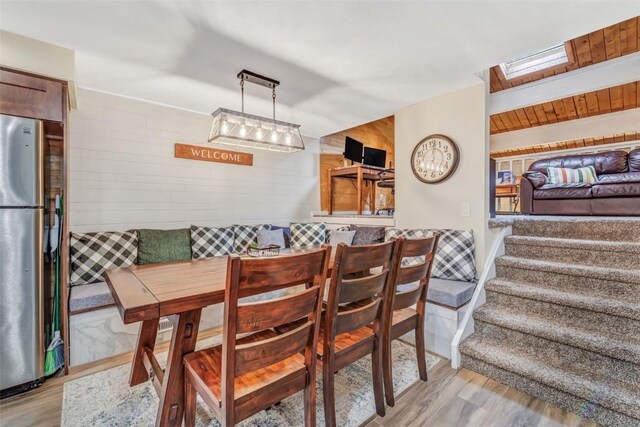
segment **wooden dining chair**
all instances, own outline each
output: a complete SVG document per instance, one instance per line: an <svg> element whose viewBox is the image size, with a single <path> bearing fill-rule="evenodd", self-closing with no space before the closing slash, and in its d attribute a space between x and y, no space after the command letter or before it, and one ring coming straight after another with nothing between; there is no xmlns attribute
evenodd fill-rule
<svg viewBox="0 0 640 427"><path fill-rule="evenodd" d="M324 247L307 253L275 258L242 259L237 256L230 256L228 261L224 313L223 340L221 345L194 352L184 357L185 380L185 426L195 426L196 394L201 396L223 426L231 426L299 391L304 389L304 413L305 427L316 426L316 354L321 308L331 249ZM295 292L289 295L256 302L238 302L241 298L296 286ZM281 334L275 332L274 327L300 320L298 327Z"/></svg>
<svg viewBox="0 0 640 427"><path fill-rule="evenodd" d="M391 275L394 279L393 285L388 287L385 302L383 345L383 372L386 402L390 406L394 406L395 402L392 377L392 358L391 343L407 333L415 330L415 343L419 376L421 380L427 381L427 370L425 356L424 329L425 323L425 310L429 279L439 237L437 234L431 237L418 239L407 239L402 237L395 240L397 245L396 251L398 255ZM404 284L408 289L399 290Z"/></svg>
<svg viewBox="0 0 640 427"><path fill-rule="evenodd" d="M394 257L395 241L374 245L350 246L340 243L336 249L336 253L323 320L320 329L318 348L318 358L322 364L325 419L328 427L336 426L334 376L336 372L368 354L372 355L372 370L375 405L377 414L384 417L385 411L382 372L383 299L388 288L391 284L390 273ZM358 274L381 266L381 271L366 275Z"/></svg>

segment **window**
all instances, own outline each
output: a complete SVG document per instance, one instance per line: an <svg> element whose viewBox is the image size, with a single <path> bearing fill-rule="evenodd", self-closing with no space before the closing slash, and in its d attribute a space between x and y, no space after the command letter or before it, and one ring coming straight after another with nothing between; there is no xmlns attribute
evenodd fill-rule
<svg viewBox="0 0 640 427"><path fill-rule="evenodd" d="M504 75L507 80L545 69L568 62L568 58L564 43L563 43L530 55L500 64L500 67Z"/></svg>

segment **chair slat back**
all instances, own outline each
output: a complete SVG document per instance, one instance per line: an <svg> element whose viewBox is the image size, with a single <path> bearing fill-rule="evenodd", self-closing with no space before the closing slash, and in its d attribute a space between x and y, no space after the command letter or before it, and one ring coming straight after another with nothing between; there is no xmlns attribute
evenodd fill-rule
<svg viewBox="0 0 640 427"><path fill-rule="evenodd" d="M315 355L324 290L330 258L330 247L324 246L319 249L293 255L273 258L242 259L238 256L230 256L227 269L227 280L225 292L225 308L223 338L222 374L222 390L224 402L232 405L234 398L234 378L242 374L270 366L304 350L305 354L305 363L308 369L315 369ZM288 332L268 339L243 339L243 343L238 344L239 335L274 328L304 318L303 324ZM260 301L238 303L240 298L288 288L293 293Z"/></svg>
<svg viewBox="0 0 640 427"><path fill-rule="evenodd" d="M424 305L426 301L429 279L434 257L440 235L436 234L430 237L418 239L407 239L402 237L397 239L399 252L395 284L389 288L389 292L387 300L389 309L386 316L392 316L394 310L397 310L410 307L416 304ZM418 257L418 264L403 266L402 264L405 259L411 259L415 262ZM415 284L415 287L405 290L399 290L397 286Z"/></svg>
<svg viewBox="0 0 640 427"><path fill-rule="evenodd" d="M382 308L382 301L390 284L390 271L394 254L395 242L389 242L374 245L350 246L340 243L336 249L336 255L330 283L325 319L325 346L330 346L337 334L353 331L372 322L381 322L383 313ZM354 279L348 277L355 274L363 276ZM380 270L371 274L371 269Z"/></svg>

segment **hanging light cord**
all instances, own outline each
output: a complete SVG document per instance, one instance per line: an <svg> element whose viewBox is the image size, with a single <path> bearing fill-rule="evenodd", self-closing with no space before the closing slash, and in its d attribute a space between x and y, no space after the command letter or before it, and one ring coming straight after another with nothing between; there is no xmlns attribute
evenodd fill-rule
<svg viewBox="0 0 640 427"><path fill-rule="evenodd" d="M272 90L272 94L273 112L273 119L275 122L275 115L276 97L276 93L275 86Z"/></svg>
<svg viewBox="0 0 640 427"><path fill-rule="evenodd" d="M243 114L244 112L244 79L241 79L240 83L241 91L241 110Z"/></svg>

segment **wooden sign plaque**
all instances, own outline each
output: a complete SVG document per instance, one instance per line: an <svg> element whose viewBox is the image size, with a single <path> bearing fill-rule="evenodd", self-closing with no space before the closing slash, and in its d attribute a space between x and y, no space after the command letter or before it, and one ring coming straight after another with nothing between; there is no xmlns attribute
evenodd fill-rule
<svg viewBox="0 0 640 427"><path fill-rule="evenodd" d="M176 143L175 146L175 157L180 158L214 162L250 166L253 166L253 154L249 153L224 150L201 146L191 145Z"/></svg>

